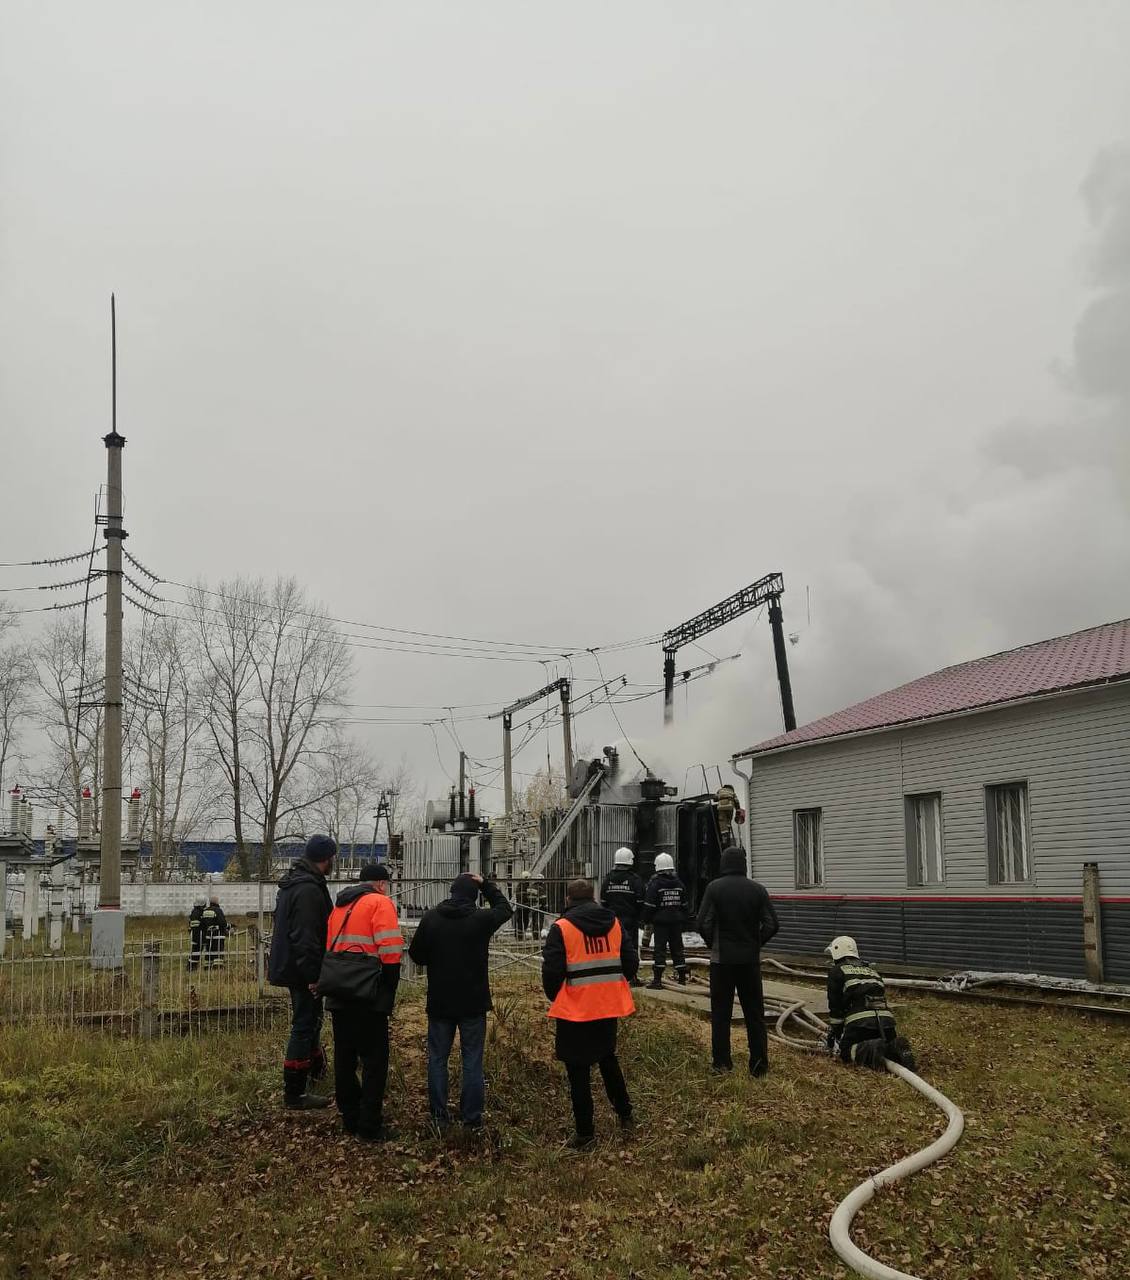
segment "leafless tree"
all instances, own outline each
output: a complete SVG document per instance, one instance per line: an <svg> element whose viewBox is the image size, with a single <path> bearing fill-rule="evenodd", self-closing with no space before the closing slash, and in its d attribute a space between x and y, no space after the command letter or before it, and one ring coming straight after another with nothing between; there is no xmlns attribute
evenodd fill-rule
<svg viewBox="0 0 1130 1280"><path fill-rule="evenodd" d="M8 761L18 744L18 734L21 723L31 714L31 692L35 676L30 646L18 635L18 617L4 602L0 602L0 795L7 794L3 784Z"/></svg>
<svg viewBox="0 0 1130 1280"><path fill-rule="evenodd" d="M423 829L424 791L403 755L398 765L380 776L380 790L387 797L389 808L389 824L391 832L411 834Z"/></svg>
<svg viewBox="0 0 1130 1280"><path fill-rule="evenodd" d="M252 649L257 645L265 611L266 592L262 582L238 578L220 583L217 591L211 592L201 583L189 590L188 601L198 636L199 694L212 757L228 788L235 845L235 858L242 878L252 878L252 855L247 844L244 826L245 813L246 733L255 714L256 676Z"/></svg>
<svg viewBox="0 0 1130 1280"><path fill-rule="evenodd" d="M99 830L102 712L101 651L87 632L85 652L82 621L58 619L47 627L32 648L36 682L44 701L37 715L48 744L45 766L39 771L40 790L57 796L65 811L77 822L83 786L90 785L93 796L94 831Z"/></svg>
<svg viewBox="0 0 1130 1280"><path fill-rule="evenodd" d="M270 587L254 642L250 647L258 701L257 714L250 727L250 736L256 747L256 767L247 771L261 832L259 874L266 874L279 835L301 828L303 812L326 798L326 791L317 787L312 768L333 728L334 713L347 693L352 671L350 654L342 636L321 611L314 609L294 578L279 579Z"/></svg>
<svg viewBox="0 0 1130 1280"><path fill-rule="evenodd" d="M333 779L318 781L321 753L333 734L334 711L346 693L351 672L348 649L338 630L310 601L294 579L277 579L272 585L239 579L224 583L213 593L200 583L188 597L200 639L200 659L206 728L213 754L229 792L239 872L249 878L268 874L276 843L302 833L307 812L333 795ZM252 848L248 835L254 830L256 848Z"/></svg>
<svg viewBox="0 0 1130 1280"><path fill-rule="evenodd" d="M364 838L376 806L381 787L380 771L369 749L334 727L330 730L309 773L319 796L307 814L306 827L314 823L337 841L339 845L353 848Z"/></svg>
<svg viewBox="0 0 1130 1280"><path fill-rule="evenodd" d="M135 711L130 720L137 751L144 763L144 815L141 835L150 837L154 878L161 878L171 862L177 847L206 814L209 767L198 748L204 722L203 708L197 694L196 674L200 636L190 622L170 617L146 623L129 638L126 654L127 701Z"/></svg>

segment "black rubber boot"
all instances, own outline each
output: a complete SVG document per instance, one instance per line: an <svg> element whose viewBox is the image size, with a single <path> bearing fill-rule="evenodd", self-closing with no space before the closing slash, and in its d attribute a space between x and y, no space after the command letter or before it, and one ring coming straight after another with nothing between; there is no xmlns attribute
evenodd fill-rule
<svg viewBox="0 0 1130 1280"><path fill-rule="evenodd" d="M594 1134L583 1135L576 1133L566 1140L565 1146L567 1150L580 1152L591 1150L596 1144L596 1139Z"/></svg>
<svg viewBox="0 0 1130 1280"><path fill-rule="evenodd" d="M332 1104L329 1097L308 1093L297 1096L286 1095L284 1099L284 1107L289 1110L314 1110L327 1108Z"/></svg>
<svg viewBox="0 0 1130 1280"><path fill-rule="evenodd" d="M687 985L688 981L688 971L686 967L682 966L677 969L676 972L677 980L680 985Z"/></svg>
<svg viewBox="0 0 1130 1280"><path fill-rule="evenodd" d="M652 980L648 985L648 989L658 990L662 988L663 969L659 968L655 968Z"/></svg>

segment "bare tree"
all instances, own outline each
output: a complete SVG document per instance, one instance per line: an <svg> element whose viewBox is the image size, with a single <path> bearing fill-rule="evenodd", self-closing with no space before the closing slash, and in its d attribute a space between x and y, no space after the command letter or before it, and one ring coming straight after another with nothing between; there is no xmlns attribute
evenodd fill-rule
<svg viewBox="0 0 1130 1280"><path fill-rule="evenodd" d="M312 768L332 730L333 713L346 695L352 671L350 655L341 634L322 612L314 609L294 578L279 579L271 586L250 652L259 705L249 733L257 748L256 768L247 770L261 832L259 874L266 874L279 835L301 830L303 813L330 793L317 787Z"/></svg>
<svg viewBox="0 0 1130 1280"><path fill-rule="evenodd" d="M247 727L255 714L256 676L253 653L263 622L266 592L262 582L238 579L222 582L214 593L200 583L190 590L188 600L199 639L197 655L201 703L213 759L228 787L235 844L235 858L242 878L250 879L253 871L252 856L246 841L244 826L245 753Z"/></svg>
<svg viewBox="0 0 1130 1280"><path fill-rule="evenodd" d="M342 733L336 725L328 731L327 737L311 770L312 782L320 795L307 814L307 827L313 820L342 846L349 845L352 850L363 839L376 805L381 787L380 772L368 748Z"/></svg>
<svg viewBox="0 0 1130 1280"><path fill-rule="evenodd" d="M388 799L390 832L413 833L418 829L422 830L424 795L423 789L407 762L407 758L403 755L397 767L381 776L380 789ZM417 815L413 819L407 815Z"/></svg>
<svg viewBox="0 0 1130 1280"><path fill-rule="evenodd" d="M4 781L7 763L18 744L18 733L21 722L31 714L31 691L35 675L31 649L18 635L18 618L6 603L0 601L0 795L5 794Z"/></svg>
<svg viewBox="0 0 1130 1280"><path fill-rule="evenodd" d="M205 719L195 686L199 639L192 625L176 618L163 618L147 623L129 638L126 655L126 681L129 700L135 710L131 725L145 769L145 807L141 835L151 838L153 877L160 879L173 859L177 846L202 817L207 801L207 766L197 747Z"/></svg>
<svg viewBox="0 0 1130 1280"><path fill-rule="evenodd" d="M48 743L45 765L39 772L41 790L57 796L65 811L77 822L83 786L90 785L93 797L94 829L98 831L101 775L102 690L101 677L90 674L102 670L101 652L88 633L85 648L82 622L60 619L49 625L32 648L36 682L45 702L38 715Z"/></svg>

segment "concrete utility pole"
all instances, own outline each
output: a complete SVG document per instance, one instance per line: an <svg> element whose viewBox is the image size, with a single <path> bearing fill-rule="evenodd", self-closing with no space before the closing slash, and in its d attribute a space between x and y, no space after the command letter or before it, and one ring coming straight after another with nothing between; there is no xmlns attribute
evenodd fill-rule
<svg viewBox="0 0 1130 1280"><path fill-rule="evenodd" d="M122 452L126 441L116 430L116 326L115 299L111 296L112 358L112 431L103 438L107 451L107 504L103 534L107 546L106 571L105 684L104 689L102 821L100 851L100 897L92 928L92 964L98 968L120 968L123 962L125 921L121 908L122 696L122 543L127 535L123 527Z"/></svg>
<svg viewBox="0 0 1130 1280"><path fill-rule="evenodd" d="M571 785L574 762L573 755L571 724L570 695L570 686L568 680L561 680L560 687L561 709L563 724L564 777L566 789Z"/></svg>
<svg viewBox="0 0 1130 1280"><path fill-rule="evenodd" d="M506 817L509 819L513 809L512 759L511 752L512 716L508 710L502 714L503 727L504 805Z"/></svg>

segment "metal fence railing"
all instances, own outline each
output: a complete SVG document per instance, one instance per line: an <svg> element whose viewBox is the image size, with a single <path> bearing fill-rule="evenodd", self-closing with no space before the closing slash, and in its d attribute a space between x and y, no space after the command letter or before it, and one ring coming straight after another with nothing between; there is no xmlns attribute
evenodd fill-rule
<svg viewBox="0 0 1130 1280"><path fill-rule="evenodd" d="M0 960L0 1025L42 1025L154 1037L196 1035L271 1025L287 1005L266 983L266 941L255 928L231 934L223 943L203 952L191 950L184 939L154 938L128 942L120 970L94 969L87 954L21 956Z"/></svg>
<svg viewBox="0 0 1130 1280"><path fill-rule="evenodd" d="M187 922L173 918L130 923L138 932L127 939L121 969L108 970L92 966L88 931L66 935L62 950L48 951L44 937L17 939L0 961L0 1027L31 1024L151 1037L194 1036L273 1025L290 1010L285 991L269 985L267 975L273 917L266 910L238 922L227 936L195 951L190 944ZM531 884L517 880L497 882L515 907L514 918L491 938L490 959L491 971L533 974L539 969L542 938L564 903L565 881L541 880ZM450 879L395 877L392 887L406 941L402 977L409 985L424 978L407 955L407 943L425 910L449 896Z"/></svg>

